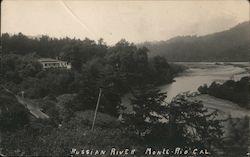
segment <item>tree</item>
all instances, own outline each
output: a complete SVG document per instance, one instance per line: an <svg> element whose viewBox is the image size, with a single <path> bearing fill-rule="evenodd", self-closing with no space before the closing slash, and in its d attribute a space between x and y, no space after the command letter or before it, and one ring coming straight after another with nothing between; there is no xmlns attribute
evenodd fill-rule
<svg viewBox="0 0 250 157"><path fill-rule="evenodd" d="M170 67L170 66L167 61L165 57L157 56L154 57L150 60L151 66L153 72L151 73L155 74L151 77L154 77L155 75L159 76L157 78L159 79L155 79L155 84L159 85L157 84L167 83L173 80L172 71L173 71Z"/></svg>
<svg viewBox="0 0 250 157"><path fill-rule="evenodd" d="M206 85L198 87L199 92L200 92L203 94L208 94L222 99L226 99L237 103L242 107L249 108L250 94L250 78L248 77L242 77L239 81L229 80L228 80L222 84L221 84L214 82L208 87Z"/></svg>
<svg viewBox="0 0 250 157"><path fill-rule="evenodd" d="M101 96L100 106L98 111L110 114L111 115L116 117L118 116L118 112L121 101L121 91L119 91L116 79L117 79L112 66L108 64L103 60L99 58L88 61L83 67L82 80L81 80L79 93L78 98L77 98L79 102L78 104L74 106L75 110L75 111L80 110L85 110L89 109L94 110L96 106L95 107L96 103L98 97L99 89L102 88L103 92Z"/></svg>
<svg viewBox="0 0 250 157"><path fill-rule="evenodd" d="M203 85L198 88L198 91L202 94L207 94L208 92L208 88L207 84L205 84Z"/></svg>
<svg viewBox="0 0 250 157"><path fill-rule="evenodd" d="M14 95L11 94L7 92L1 87L0 88L0 127L0 131L15 131L18 129L22 128L26 125L29 124L29 117L28 119L29 112L25 107L20 104L19 104Z"/></svg>
<svg viewBox="0 0 250 157"><path fill-rule="evenodd" d="M148 134L150 134L153 128L156 124L160 123L161 116L166 114L166 106L163 106L166 97L165 93L160 93L158 89L152 88L152 86L147 86L149 87L142 87L138 89L133 92L133 96L131 99L131 105L133 109L133 113L131 114L124 114L124 119L125 125L127 125L130 130L134 133L140 138Z"/></svg>
<svg viewBox="0 0 250 157"><path fill-rule="evenodd" d="M133 108L133 114L124 114L124 123L128 128L133 133L141 140L145 143L155 145L166 145L175 147L180 146L186 147L186 146L202 148L211 148L219 145L221 141L221 137L223 134L222 129L221 120L216 119L217 115L217 111L210 112L205 108L201 102L190 101L187 94L177 96L171 103L167 104L163 101L166 97L166 93L162 93L155 89L151 87L152 88L142 88L134 92L133 97L131 100L131 104Z"/></svg>
<svg viewBox="0 0 250 157"><path fill-rule="evenodd" d="M228 135L226 139L225 140L225 150L224 150L226 155L231 155L233 154L235 156L240 155L244 156L248 150L249 143L249 133L250 129L249 122L249 117L245 116L244 118L232 118L231 115L228 119Z"/></svg>
<svg viewBox="0 0 250 157"><path fill-rule="evenodd" d="M174 140L177 136L180 140L175 143L178 145L182 145L195 146L201 148L212 148L212 146L219 146L221 143L221 138L223 134L221 120L217 119L218 111L210 111L204 107L201 101L193 101L189 100L188 94L182 94L174 98L172 102L168 105L169 113L169 119L170 135L170 139Z"/></svg>

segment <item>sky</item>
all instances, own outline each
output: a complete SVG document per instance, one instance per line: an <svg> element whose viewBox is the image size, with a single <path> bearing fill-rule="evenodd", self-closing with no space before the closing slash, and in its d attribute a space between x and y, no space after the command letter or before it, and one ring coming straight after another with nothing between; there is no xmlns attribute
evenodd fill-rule
<svg viewBox="0 0 250 157"><path fill-rule="evenodd" d="M176 36L187 35L203 35L228 29L244 21L249 20L249 2L246 0L178 0L152 1L147 0L135 1L117 0L107 1L101 0L97 1L73 0L3 0L1 4L2 5L1 14L1 28L2 33L8 32L12 34L21 32L26 35L32 36L43 35L48 35L52 37L66 37L83 39L86 37L95 40L102 38L109 44L113 44L124 38L131 42L139 43L145 41L153 41L166 40Z"/></svg>

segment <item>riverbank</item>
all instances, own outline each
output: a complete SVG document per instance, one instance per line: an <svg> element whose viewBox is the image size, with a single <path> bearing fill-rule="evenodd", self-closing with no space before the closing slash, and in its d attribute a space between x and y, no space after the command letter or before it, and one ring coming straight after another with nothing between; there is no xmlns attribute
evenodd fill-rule
<svg viewBox="0 0 250 157"><path fill-rule="evenodd" d="M238 80L245 76L249 76L250 74L246 69L247 65L250 65L246 62L237 62L237 64L241 64L244 65L244 69L243 67L234 66L235 63L232 62L233 65L216 64L216 62L177 62L174 64L179 64L183 65L189 68L174 78L175 81L173 83L164 85L158 88L163 92L167 92L167 102L171 102L172 98L181 93L186 92L196 92L198 88L202 85L206 84L209 85L213 82L215 81L221 83L222 83L229 79Z"/></svg>
<svg viewBox="0 0 250 157"><path fill-rule="evenodd" d="M207 109L218 110L220 114L221 113L219 118L227 118L230 114L232 118L242 118L246 116L250 116L250 110L249 110L239 107L239 105L230 101L214 97L207 94L200 94L202 95L193 96L195 97L190 97L191 100L202 101L204 105L204 107L209 108Z"/></svg>
<svg viewBox="0 0 250 157"><path fill-rule="evenodd" d="M201 94L193 97L188 98L193 101L201 101L205 108L206 108L212 112L216 110L218 111L218 114L216 118L222 120L223 130L223 134L224 140L228 140L228 139L232 138L232 135L235 136L235 132L244 131L240 129L249 129L247 128L243 128L243 122L248 119L250 118L250 110L248 110L244 108L239 107L239 105L233 102L227 100L214 97L207 94ZM240 135L242 136L246 136L245 133L244 135ZM247 119L245 118L248 117ZM249 124L250 126L250 121Z"/></svg>

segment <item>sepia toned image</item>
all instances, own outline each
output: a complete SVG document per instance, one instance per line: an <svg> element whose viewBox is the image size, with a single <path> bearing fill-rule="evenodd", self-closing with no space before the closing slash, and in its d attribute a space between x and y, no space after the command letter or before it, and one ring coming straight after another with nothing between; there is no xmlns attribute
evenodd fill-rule
<svg viewBox="0 0 250 157"><path fill-rule="evenodd" d="M23 156L47 156L56 157L60 156L109 157L250 157L250 13L250 3L246 0L137 0L1 0L1 12L0 79L0 157Z"/></svg>

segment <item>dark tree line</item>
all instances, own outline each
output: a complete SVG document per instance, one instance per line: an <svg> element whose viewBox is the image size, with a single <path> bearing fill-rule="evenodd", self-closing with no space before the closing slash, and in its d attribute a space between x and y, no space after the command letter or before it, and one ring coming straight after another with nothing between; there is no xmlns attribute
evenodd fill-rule
<svg viewBox="0 0 250 157"><path fill-rule="evenodd" d="M161 93L155 89L158 85L171 82L176 74L184 68L170 64L164 57L157 56L152 58L148 58L148 49L144 47L139 48L123 39L113 46L107 46L101 38L98 42L88 39L82 40L65 38L61 39L54 39L44 36L40 38L33 39L19 33L20 34L11 36L7 34L2 35L4 53L1 59L2 68L0 81L3 85L17 94L24 90L24 97L35 101L44 112L50 116L50 120L39 120L31 121L26 118L29 113L25 110L18 109L22 106L9 95L0 90L0 121L6 123L0 123L0 128L5 134L3 141L3 150L5 154L14 156L21 155L31 155L35 156L42 155L68 155L70 149L76 146L82 149L87 145L97 149L109 148L116 145L120 148L126 147L132 144L140 149L145 145L166 146L182 146L189 145L193 147L198 146L202 148L215 147L222 135L220 121L215 119L217 113L209 113L203 106L201 102L190 102L185 95L179 97L169 104L165 104L166 93ZM41 57L59 58L72 63L72 69L52 69L44 70L36 60ZM90 131L89 118L86 114L87 110L94 110L100 87L103 91L99 111L106 114L98 114L98 118L104 121L103 125L96 125L94 132ZM116 120L120 112L124 112L124 106L121 106L121 100L125 93L132 93L131 105L135 113L123 115L124 121L118 123ZM118 124L116 125L111 124L107 125L107 117ZM165 123L160 122L161 118L166 119ZM13 110L5 109L14 105ZM12 129L3 130L8 126ZM13 123L17 122L21 121L24 123Z"/></svg>
<svg viewBox="0 0 250 157"><path fill-rule="evenodd" d="M146 143L153 147L166 147L166 146L175 148L176 147L202 148L206 148L212 150L212 147L218 147L222 142L221 138L223 134L221 120L216 119L218 113L215 111L210 112L203 106L202 102L190 101L187 95L179 95L169 103L165 103L166 94L159 91L151 86L143 87L136 89L131 100L131 104L133 108L133 112L124 114L124 124L128 126L128 129L134 139L138 139L142 143Z"/></svg>
<svg viewBox="0 0 250 157"><path fill-rule="evenodd" d="M208 87L207 85L200 86L198 89L199 92L203 94L207 94L220 98L232 101L239 104L242 107L249 108L250 98L250 81L249 77L244 77L239 80L240 81L229 80L222 84L221 84L214 82Z"/></svg>
<svg viewBox="0 0 250 157"><path fill-rule="evenodd" d="M42 36L38 38L31 38L20 33L15 35L3 34L2 37L3 54L1 57L1 82L17 94L24 90L26 98L37 99L48 97L56 97L63 94L70 93L77 93L78 95L72 104L69 109L73 111L90 109L94 109L99 90L101 88L105 88L102 96L102 102L99 110L117 117L122 96L126 93L137 87L149 84L156 85L165 84L171 82L174 76L183 69L169 64L164 57L157 56L153 58L148 59L148 49L144 48L138 48L132 43L130 43L123 39L113 46L107 46L102 38L96 42L87 38L83 40L66 38L61 39L53 38L46 36ZM44 70L41 65L37 60L42 57L46 57L53 58L58 57L62 60L70 62L72 66L72 70L60 69L54 69Z"/></svg>

